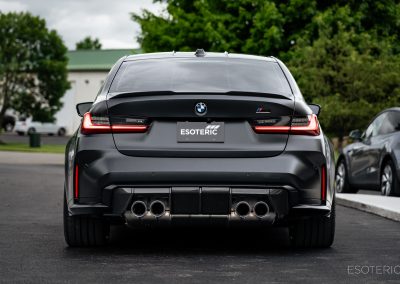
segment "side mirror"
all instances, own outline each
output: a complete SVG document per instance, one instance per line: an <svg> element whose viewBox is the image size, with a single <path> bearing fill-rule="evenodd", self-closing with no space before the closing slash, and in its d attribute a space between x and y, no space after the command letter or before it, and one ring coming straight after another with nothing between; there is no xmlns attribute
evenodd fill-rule
<svg viewBox="0 0 400 284"><path fill-rule="evenodd" d="M359 141L361 140L361 135L362 135L360 130L356 129L357 130L353 130L349 133L349 137L354 140Z"/></svg>
<svg viewBox="0 0 400 284"><path fill-rule="evenodd" d="M93 103L91 102L83 102L85 103L80 103L76 105L76 109L79 116L82 117L83 117L85 113L89 111Z"/></svg>
<svg viewBox="0 0 400 284"><path fill-rule="evenodd" d="M321 110L321 106L316 104L309 104L308 106L310 107L314 115L315 114L317 116L319 116Z"/></svg>

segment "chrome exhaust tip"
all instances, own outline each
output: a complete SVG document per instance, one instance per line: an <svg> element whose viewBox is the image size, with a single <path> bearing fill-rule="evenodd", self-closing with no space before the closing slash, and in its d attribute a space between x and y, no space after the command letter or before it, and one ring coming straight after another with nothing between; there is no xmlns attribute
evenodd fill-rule
<svg viewBox="0 0 400 284"><path fill-rule="evenodd" d="M258 201L254 206L253 211L255 216L259 218L263 218L267 216L270 210L270 209L267 203L263 201Z"/></svg>
<svg viewBox="0 0 400 284"><path fill-rule="evenodd" d="M241 201L237 203L235 207L235 211L236 215L237 215L241 218L243 218L250 214L251 209L249 203L248 203L244 201Z"/></svg>
<svg viewBox="0 0 400 284"><path fill-rule="evenodd" d="M156 217L158 218L163 216L164 215L166 210L165 206L163 202L159 200L154 200L150 205L150 213Z"/></svg>
<svg viewBox="0 0 400 284"><path fill-rule="evenodd" d="M147 206L145 202L141 201L136 201L132 203L131 210L132 214L139 218L141 218L145 216L147 212Z"/></svg>

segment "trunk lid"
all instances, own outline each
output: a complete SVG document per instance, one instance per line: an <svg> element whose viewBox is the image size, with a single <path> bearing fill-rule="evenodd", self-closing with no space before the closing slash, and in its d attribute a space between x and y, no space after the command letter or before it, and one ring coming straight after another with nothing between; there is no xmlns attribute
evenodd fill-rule
<svg viewBox="0 0 400 284"><path fill-rule="evenodd" d="M232 92L225 94L195 94L147 93L142 95L136 94L110 94L107 104L109 118L111 122L123 119L144 119L149 125L149 129L144 133L113 133L116 148L123 154L133 156L164 157L240 157L247 158L276 156L284 151L288 139L289 133L280 133L258 134L252 129L253 120L261 120L270 121L274 125L288 125L294 111L294 99L280 95L238 94ZM184 143L186 138L180 137L181 131L189 133L193 129L202 132L218 128L220 136L223 131L223 137L219 136L214 141L201 139ZM200 102L208 108L204 114L199 114L195 109Z"/></svg>

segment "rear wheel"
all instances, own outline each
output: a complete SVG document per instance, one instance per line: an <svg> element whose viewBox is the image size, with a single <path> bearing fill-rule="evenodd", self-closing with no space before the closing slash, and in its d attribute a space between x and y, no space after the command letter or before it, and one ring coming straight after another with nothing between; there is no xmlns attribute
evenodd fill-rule
<svg viewBox="0 0 400 284"><path fill-rule="evenodd" d="M342 158L338 163L336 168L335 179L335 186L336 192L341 193L356 193L358 190L349 184L348 173L346 164L344 159Z"/></svg>
<svg viewBox="0 0 400 284"><path fill-rule="evenodd" d="M397 179L395 168L393 162L389 159L384 165L381 172L380 184L381 194L384 195L389 196L394 195L397 191L398 193L399 182Z"/></svg>
<svg viewBox="0 0 400 284"><path fill-rule="evenodd" d="M87 216L69 216L68 211L66 199L64 194L64 208L63 212L64 228L64 232L65 240L68 245L72 247L99 246L105 245L108 239L110 226L103 219Z"/></svg>
<svg viewBox="0 0 400 284"><path fill-rule="evenodd" d="M9 122L5 124L4 128L6 132L11 132L13 130L14 126L14 124L10 122Z"/></svg>
<svg viewBox="0 0 400 284"><path fill-rule="evenodd" d="M294 224L290 228L289 232L292 246L299 248L327 248L331 246L334 240L335 230L335 203L333 203L329 216L319 216L296 220Z"/></svg>
<svg viewBox="0 0 400 284"><path fill-rule="evenodd" d="M66 132L67 131L63 128L60 128L57 133L59 137L60 136L65 136Z"/></svg>

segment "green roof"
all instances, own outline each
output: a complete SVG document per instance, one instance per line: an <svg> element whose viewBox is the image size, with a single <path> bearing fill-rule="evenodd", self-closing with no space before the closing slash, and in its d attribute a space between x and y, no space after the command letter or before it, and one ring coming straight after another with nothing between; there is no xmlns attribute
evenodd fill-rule
<svg viewBox="0 0 400 284"><path fill-rule="evenodd" d="M69 58L69 62L67 67L68 71L108 71L115 64L117 60L126 55L141 53L141 49L107 49L103 50L78 50L68 51L67 56Z"/></svg>

